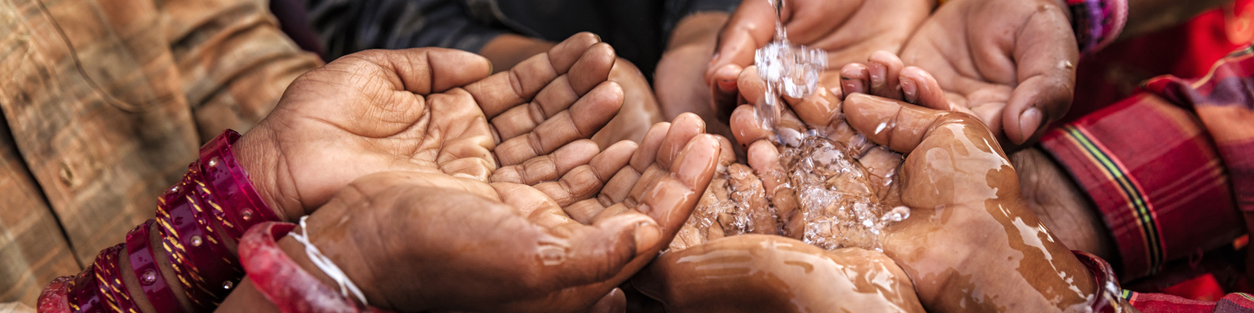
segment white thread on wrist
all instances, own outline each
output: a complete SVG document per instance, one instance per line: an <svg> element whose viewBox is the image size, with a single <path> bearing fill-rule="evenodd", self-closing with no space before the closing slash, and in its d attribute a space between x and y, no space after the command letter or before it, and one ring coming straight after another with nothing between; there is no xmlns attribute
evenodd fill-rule
<svg viewBox="0 0 1254 313"><path fill-rule="evenodd" d="M320 252L320 250L309 241L309 231L306 225L306 220L308 216L301 216L299 224L301 228L301 234L298 234L294 231L289 234L293 238L304 245L306 254L313 263L326 274L336 281L340 288L342 295L347 298L350 292L364 305L369 305L364 295L358 287L348 278L346 274L327 257Z"/></svg>

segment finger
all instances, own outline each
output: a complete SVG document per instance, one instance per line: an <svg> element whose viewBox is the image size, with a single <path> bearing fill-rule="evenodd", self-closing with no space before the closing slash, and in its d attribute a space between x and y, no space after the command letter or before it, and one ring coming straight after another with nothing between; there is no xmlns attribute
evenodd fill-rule
<svg viewBox="0 0 1254 313"><path fill-rule="evenodd" d="M491 72L491 64L486 58L464 51L440 48L416 48L401 50L371 50L358 53L329 64L327 68L336 68L340 66L353 66L354 62L365 61L382 68L396 90L404 90L423 95L439 92L466 85L484 78Z"/></svg>
<svg viewBox="0 0 1254 313"><path fill-rule="evenodd" d="M733 64L728 64L714 70L713 75L710 79L712 103L716 112L720 113L720 116L726 116L725 113L735 106L738 99L739 88L737 82L737 80L743 70L741 66Z"/></svg>
<svg viewBox="0 0 1254 313"><path fill-rule="evenodd" d="M765 139L773 139L775 135L774 131L770 130L764 124L761 117L757 116L757 111L755 107L750 105L740 105L732 114L730 121L733 134L736 140L743 148L747 149L750 144L757 141Z"/></svg>
<svg viewBox="0 0 1254 313"><path fill-rule="evenodd" d="M546 154L567 143L577 139L588 138L607 123L623 104L623 90L615 82L604 82L579 100L568 110L560 112L542 123L530 132L507 140L496 147L495 151L503 166L513 165L536 156Z"/></svg>
<svg viewBox="0 0 1254 313"><path fill-rule="evenodd" d="M902 60L894 54L886 51L876 51L869 57L867 65L867 70L870 80L870 93L879 96L899 100L903 100L899 78L900 72L904 66Z"/></svg>
<svg viewBox="0 0 1254 313"><path fill-rule="evenodd" d="M733 144L726 137L715 135L719 141L720 151L718 159L718 163L722 166L726 166L736 162L737 159Z"/></svg>
<svg viewBox="0 0 1254 313"><path fill-rule="evenodd" d="M608 45L598 44L587 50L581 58L569 67L569 73L558 77L539 91L531 102L524 106L516 106L493 118L492 122L502 141L510 139L534 129L536 125L568 108L598 84L607 80L615 58L612 50ZM614 112L598 112L605 114L610 114Z"/></svg>
<svg viewBox="0 0 1254 313"><path fill-rule="evenodd" d="M636 148L634 143L625 141L616 144L582 164L568 172L563 174L560 179L536 184L534 187L544 193L561 206L565 207L582 200L590 198L598 193L604 185L617 171L625 166Z"/></svg>
<svg viewBox="0 0 1254 313"><path fill-rule="evenodd" d="M589 47L600 40L593 34L579 34L555 46L546 53L530 57L509 70L497 74L465 87L473 96L488 118L493 118L506 111L533 98L541 90L560 75L567 72L575 63L590 51ZM606 51L602 49L600 53L610 53L613 59L613 50ZM596 58L605 58L599 54Z"/></svg>
<svg viewBox="0 0 1254 313"><path fill-rule="evenodd" d="M764 140L760 140L750 145L747 152L748 158L748 163L757 175L762 179L764 188L766 190L773 193L777 188L787 183L783 166L780 162L780 155L776 147L768 141Z"/></svg>
<svg viewBox="0 0 1254 313"><path fill-rule="evenodd" d="M1073 33L1060 25L1068 25L1067 18L1061 8L1054 6L1047 10L1038 10L1023 28L1015 43L1014 53L1017 64L1017 79L1019 83L1013 92L1008 102L1002 118L1004 132L1013 144L1024 144L1033 137L1041 133L1049 123L1062 117L1070 107L1075 83L1075 64L1078 60L1077 49Z"/></svg>
<svg viewBox="0 0 1254 313"><path fill-rule="evenodd" d="M886 146L895 151L906 154L910 153L922 140L932 125L943 116L953 113L920 107L889 99L860 94L848 96L844 103L844 110L848 124L875 143Z"/></svg>
<svg viewBox="0 0 1254 313"><path fill-rule="evenodd" d="M740 94L746 101L749 104L755 105L764 103L765 99L766 83L759 75L756 66L751 66L742 70L737 78L737 84Z"/></svg>
<svg viewBox="0 0 1254 313"><path fill-rule="evenodd" d="M627 304L624 292L619 288L614 288L608 293L595 303L589 313L625 313Z"/></svg>
<svg viewBox="0 0 1254 313"><path fill-rule="evenodd" d="M662 122L653 125L646 133L637 150L630 162L631 167L637 172L641 173L652 164L655 162L659 148L660 148L663 140L671 127L671 123L667 122Z"/></svg>
<svg viewBox="0 0 1254 313"><path fill-rule="evenodd" d="M511 183L492 183L491 185L498 193L502 202L514 208L518 214L535 224L544 228L550 228L573 222L565 213L558 204L550 199L543 193L529 186Z"/></svg>
<svg viewBox="0 0 1254 313"><path fill-rule="evenodd" d="M930 108L941 110L955 110L946 98L943 91L934 76L922 69L914 66L910 66L901 70L899 79L905 101L911 103Z"/></svg>
<svg viewBox="0 0 1254 313"><path fill-rule="evenodd" d="M599 43L590 47L577 62L572 65L568 73L569 81L570 86L576 94L583 95L607 80L612 69L617 59L617 57L612 47L606 43Z"/></svg>
<svg viewBox="0 0 1254 313"><path fill-rule="evenodd" d="M869 71L866 65L858 63L851 63L846 65L840 70L841 76L841 82L843 94L847 96L856 93L868 93L868 88L870 76Z"/></svg>
<svg viewBox="0 0 1254 313"><path fill-rule="evenodd" d="M798 101L790 101L789 104L791 109L801 121L810 126L818 128L830 125L840 117L841 113L841 101L838 95L832 93L830 89L820 85L812 94Z"/></svg>
<svg viewBox="0 0 1254 313"><path fill-rule="evenodd" d="M719 39L715 49L715 55L711 61L709 69L706 74L707 83L713 83L714 74L726 65L736 65L743 68L752 64L756 49L765 45L773 39L776 20L774 8L767 0L747 0L742 2L719 33Z"/></svg>
<svg viewBox="0 0 1254 313"><path fill-rule="evenodd" d="M555 71L559 73L565 73L569 71L572 65L578 61L590 47L603 41L598 35L590 32L580 32L557 44L548 51L549 59Z"/></svg>
<svg viewBox="0 0 1254 313"><path fill-rule="evenodd" d="M566 145L549 154L536 157L515 165L506 166L494 171L491 177L491 182L506 182L530 185L534 185L540 182L556 180L578 166L586 164L601 152L596 143L589 140L579 140Z"/></svg>
<svg viewBox="0 0 1254 313"><path fill-rule="evenodd" d="M703 120L695 114L689 113L684 113L676 117L658 149L656 160L656 164L660 166L663 170L670 170L672 163L687 146L692 139L699 134L705 134L705 125Z"/></svg>
<svg viewBox="0 0 1254 313"><path fill-rule="evenodd" d="M613 217L601 220L590 226L573 222L552 228L549 232L554 238L551 249L542 244L540 256L547 266L540 267L538 275L554 278L558 285L567 287L580 286L604 281L620 275L628 264L639 255L658 248L662 240L662 233L657 223L646 216L637 212L626 212ZM555 256L546 257L550 253Z"/></svg>

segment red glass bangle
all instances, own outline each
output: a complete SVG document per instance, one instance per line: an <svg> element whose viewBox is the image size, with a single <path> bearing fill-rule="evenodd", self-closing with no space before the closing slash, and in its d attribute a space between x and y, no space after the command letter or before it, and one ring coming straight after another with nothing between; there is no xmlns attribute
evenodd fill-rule
<svg viewBox="0 0 1254 313"><path fill-rule="evenodd" d="M84 271L79 274L70 284L67 296L67 301L70 309L75 312L116 312L120 311L115 298L110 289L107 282L110 278L106 266L101 265L109 259L108 255L113 255L116 261L116 255L121 249L120 245L104 249L98 255L95 262Z"/></svg>
<svg viewBox="0 0 1254 313"><path fill-rule="evenodd" d="M192 179L199 176L198 166L189 166L188 173L180 184L170 190L175 192L163 198L157 214L164 250L169 254L176 273L195 306L202 309L211 309L226 296L244 274L232 259L232 255L223 242L219 233L212 224L214 220L210 217L210 208L205 204L207 196L202 185Z"/></svg>
<svg viewBox="0 0 1254 313"><path fill-rule="evenodd" d="M123 243L109 248L98 255L93 265L97 279L99 282L97 286L100 290L100 294L104 296L111 306L110 307L116 312L139 313L137 306L133 301L126 289L122 281L119 268L120 251L123 249Z"/></svg>
<svg viewBox="0 0 1254 313"><path fill-rule="evenodd" d="M231 145L242 136L233 130L227 130L201 147L199 164L204 184L200 185L205 194L209 204L213 209L214 215L224 226L224 230L232 239L237 239L252 226L262 222L281 220L277 213L265 203L251 183L247 174L236 159Z"/></svg>
<svg viewBox="0 0 1254 313"><path fill-rule="evenodd" d="M141 287L142 291L157 312L180 313L184 312L173 291L167 284L163 274L158 267L155 251L150 244L150 230L155 221L151 219L130 231L127 236L126 246L131 267Z"/></svg>
<svg viewBox="0 0 1254 313"><path fill-rule="evenodd" d="M62 276L54 279L43 289L37 301L37 312L42 313L71 313L67 294L74 279L74 276Z"/></svg>
<svg viewBox="0 0 1254 313"><path fill-rule="evenodd" d="M1080 262L1085 265L1088 270L1094 277L1098 289L1096 296L1091 306L1092 312L1107 313L1117 312L1119 305L1121 289L1113 269L1110 264L1095 255L1082 251L1074 250L1072 251Z"/></svg>
<svg viewBox="0 0 1254 313"><path fill-rule="evenodd" d="M355 301L345 297L337 291L325 285L294 262L277 244L277 239L286 235L297 226L291 223L268 222L256 226L247 232L240 242L239 247L240 259L249 279L254 283L256 289L285 313L340 312L389 312L370 307L364 307Z"/></svg>

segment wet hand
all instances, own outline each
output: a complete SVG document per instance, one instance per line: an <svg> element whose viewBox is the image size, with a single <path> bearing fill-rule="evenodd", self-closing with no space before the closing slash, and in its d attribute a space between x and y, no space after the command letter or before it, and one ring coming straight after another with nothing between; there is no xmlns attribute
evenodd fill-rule
<svg viewBox="0 0 1254 313"><path fill-rule="evenodd" d="M1079 310L1086 309L1096 290L1091 274L1028 208L1020 191L1018 176L985 124L969 114L933 110L892 100L858 94L846 97L843 110L848 123L871 140L906 155L897 182L901 203L912 209L910 218L884 229L883 248L913 279L921 301L930 311L996 311L1008 308L1035 312Z"/></svg>
<svg viewBox="0 0 1254 313"><path fill-rule="evenodd" d="M686 114L673 123L655 125L640 145L624 141L597 153L591 142L561 148L551 155L534 158L520 165L504 167L493 174L491 183L442 173L396 172L377 173L354 181L308 219L313 241L362 288L372 305L402 311L445 310L544 312L584 312L655 257L689 213L712 175L719 148L716 137L704 134L699 118ZM562 155L579 155L584 161L567 164L549 164L550 159ZM548 175L543 168L559 169Z"/></svg>
<svg viewBox="0 0 1254 313"><path fill-rule="evenodd" d="M934 0L786 0L780 15L789 40L795 44L825 49L829 54L828 66L841 66L847 63L863 60L874 51L882 50L897 53L936 5ZM776 20L775 10L768 0L746 0L738 8L720 34L718 46L704 77L713 94L715 108L727 114L734 108L738 89L736 82L741 70L753 64L754 52L774 39ZM835 72L822 78L829 86L837 86Z"/></svg>
<svg viewBox="0 0 1254 313"><path fill-rule="evenodd" d="M1012 152L1039 137L1051 122L1061 118L1069 108L1074 88L1078 52L1065 3L1057 0L1007 1L972 0L953 0L941 5L931 17L927 19L900 52L902 60L933 74L949 100L931 108L962 111L974 114L989 126L1003 147Z"/></svg>
<svg viewBox="0 0 1254 313"><path fill-rule="evenodd" d="M912 284L901 268L881 252L851 248L830 251L793 239L776 236L748 234L716 240L679 251L672 250L662 255L632 280L632 285L643 293L664 303L668 312L680 313L685 312L924 312L916 297Z"/></svg>
<svg viewBox="0 0 1254 313"><path fill-rule="evenodd" d="M491 69L487 60L472 54L448 49L426 48L392 51L372 50L344 57L295 80L272 113L235 144L242 163L265 199L290 221L324 204L332 195L353 180L372 173L395 170L446 174L485 182L497 167L513 165L550 152L576 139L590 137L616 114L623 100L623 90L606 79L615 59L614 51L592 34L578 34L540 55L532 57L508 71L489 76Z"/></svg>

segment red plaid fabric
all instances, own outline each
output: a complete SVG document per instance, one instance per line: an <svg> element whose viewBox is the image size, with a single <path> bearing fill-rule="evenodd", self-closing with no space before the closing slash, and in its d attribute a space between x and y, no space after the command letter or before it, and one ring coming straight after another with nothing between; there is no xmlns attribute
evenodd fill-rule
<svg viewBox="0 0 1254 313"><path fill-rule="evenodd" d="M1077 182L1087 190L1102 213L1121 251L1124 280L1145 276L1157 272L1165 261L1222 245L1244 233L1242 219L1235 209L1238 203L1248 212L1254 204L1254 126L1254 61L1248 49L1220 61L1209 75L1193 81L1168 76L1150 80L1144 92L1050 132L1041 144L1070 170Z"/></svg>
<svg viewBox="0 0 1254 313"><path fill-rule="evenodd" d="M1041 145L1065 166L1099 209L1118 247L1123 267L1121 280L1126 281L1159 273L1168 261L1199 258L1203 252L1230 244L1236 238L1247 233L1244 216L1254 216L1254 51L1247 47L1219 61L1206 76L1196 79L1182 79L1170 76L1155 78L1147 83L1141 93L1048 132ZM1217 302L1197 301L1164 294L1139 293L1127 291L1125 295L1134 306L1144 312L1254 312L1254 298L1244 293L1228 294Z"/></svg>

